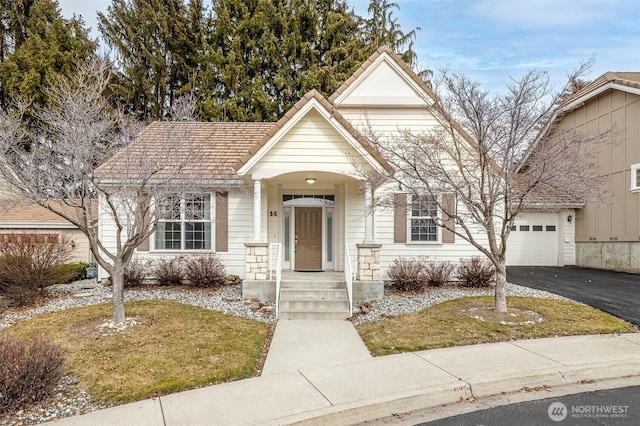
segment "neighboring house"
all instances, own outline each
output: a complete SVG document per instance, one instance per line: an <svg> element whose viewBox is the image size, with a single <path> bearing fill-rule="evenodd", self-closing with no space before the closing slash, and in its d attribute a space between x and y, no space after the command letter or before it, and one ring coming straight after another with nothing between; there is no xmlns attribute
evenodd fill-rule
<svg viewBox="0 0 640 426"><path fill-rule="evenodd" d="M39 234L46 233L64 234L70 238L73 246L70 262L92 262L92 256L86 236L75 226L61 217L38 205L20 203L19 195L9 189L4 181L0 179L0 234L13 233Z"/></svg>
<svg viewBox="0 0 640 426"><path fill-rule="evenodd" d="M608 72L595 80L558 106L562 128L586 134L612 131L611 138L614 143L594 145L594 152L597 156L601 175L608 177L607 190L611 196L610 203L606 205L587 204L583 209L575 210L575 232L576 264L580 266L615 270L640 271L640 72Z"/></svg>
<svg viewBox="0 0 640 426"><path fill-rule="evenodd" d="M189 195L181 204L190 208L188 215L178 209L160 222L154 235L137 249L137 258L151 259L188 253L213 251L220 255L228 271L244 279L244 290L267 300L275 299L274 273L275 243L282 247L282 271L349 271L351 262L355 276L354 299L369 299L382 296L382 281L391 262L398 257L426 256L429 260L454 262L480 254L473 246L433 222L432 218L442 213L433 208L406 208L413 201L397 187L384 186L377 191L393 191L405 208L377 208L370 188L363 176L370 172L391 173L391 167L362 135L370 131L382 137L392 137L405 129L417 134L427 132L442 123L431 110L435 97L421 79L389 49L381 48L328 99L315 91L308 92L278 123L251 123L155 122L142 131L141 140L148 144L166 140L169 133L188 135L188 144L204 143L200 158L187 171L210 181L210 190ZM563 251L560 235L573 234L572 224L561 215L551 214L531 226L545 226L544 236L552 238ZM113 247L115 230L104 214L100 216L101 238L107 247ZM117 163L127 155L126 151L101 167L102 173L116 175ZM532 248L531 241L525 238L516 252L526 255ZM484 232L478 227L478 240L487 241ZM553 199L544 208L557 208ZM174 144L185 144L184 138L177 138Z"/></svg>

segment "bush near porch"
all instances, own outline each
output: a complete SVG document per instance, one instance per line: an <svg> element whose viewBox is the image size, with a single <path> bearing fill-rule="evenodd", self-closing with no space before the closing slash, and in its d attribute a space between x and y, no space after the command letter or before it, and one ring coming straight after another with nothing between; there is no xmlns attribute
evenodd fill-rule
<svg viewBox="0 0 640 426"><path fill-rule="evenodd" d="M447 262L430 261L426 258L420 257L407 258L401 257L396 258L389 267L387 272L391 287L400 291L420 291L426 287L440 287L446 285L455 285L478 288L489 287L494 281L495 268L489 261L477 256L469 258L462 258L457 265Z"/></svg>

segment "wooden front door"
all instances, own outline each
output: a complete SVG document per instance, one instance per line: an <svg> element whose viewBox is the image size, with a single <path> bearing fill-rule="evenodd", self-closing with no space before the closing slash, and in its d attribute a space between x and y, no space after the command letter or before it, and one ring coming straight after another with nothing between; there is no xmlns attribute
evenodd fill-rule
<svg viewBox="0 0 640 426"><path fill-rule="evenodd" d="M295 270L302 271L322 271L322 207L295 207Z"/></svg>

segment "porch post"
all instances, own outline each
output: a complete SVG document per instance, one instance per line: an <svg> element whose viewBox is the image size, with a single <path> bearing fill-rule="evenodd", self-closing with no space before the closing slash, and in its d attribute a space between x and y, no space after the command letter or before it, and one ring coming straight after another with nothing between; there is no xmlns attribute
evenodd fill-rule
<svg viewBox="0 0 640 426"><path fill-rule="evenodd" d="M253 219L253 227L254 229L252 242L261 242L261 190L262 188L260 179L253 180L254 186L253 190L254 194Z"/></svg>
<svg viewBox="0 0 640 426"><path fill-rule="evenodd" d="M372 189L370 182L366 182L365 185L365 234L364 243L372 243L374 240L374 235L373 212L374 208L373 204Z"/></svg>

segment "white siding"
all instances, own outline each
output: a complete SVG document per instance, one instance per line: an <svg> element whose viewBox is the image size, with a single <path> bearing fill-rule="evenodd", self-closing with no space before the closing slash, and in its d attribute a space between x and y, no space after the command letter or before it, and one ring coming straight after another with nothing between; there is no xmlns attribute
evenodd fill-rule
<svg viewBox="0 0 640 426"><path fill-rule="evenodd" d="M335 173L347 175L353 175L352 155L356 152L353 146L342 137L329 122L325 119L315 110L311 110L277 142L251 170L253 178L268 178L291 172L302 171L313 171Z"/></svg>
<svg viewBox="0 0 640 426"><path fill-rule="evenodd" d="M563 248L563 266L576 265L575 236L575 218L576 220L575 210L571 209L571 210L560 212L560 222L563 228L563 241L561 241ZM567 220L570 215L572 219L571 222Z"/></svg>
<svg viewBox="0 0 640 426"><path fill-rule="evenodd" d="M234 191L229 194L227 203L229 222L228 251L218 253L225 266L227 274L234 274L244 277L245 273L245 261L246 253L244 244L252 240L253 234L253 197L251 193L240 191ZM100 213L99 232L101 240L107 249L115 252L116 246L116 229L113 219L101 206ZM137 252L135 258L140 260L149 259L155 259L172 256L189 255L189 251L169 251L155 252L153 248L153 239L150 240L150 252ZM106 274L101 269L99 279L106 278ZM262 227L263 233L266 232L266 221L263 220ZM266 208L266 199L263 198L263 204Z"/></svg>
<svg viewBox="0 0 640 426"><path fill-rule="evenodd" d="M219 254L225 265L228 274L237 274L243 279L246 271L245 268L246 252L245 243L251 241L253 234L253 195L239 191L230 192L228 199L229 227L229 239L228 252ZM263 221L263 233L265 229Z"/></svg>
<svg viewBox="0 0 640 426"><path fill-rule="evenodd" d="M340 107L339 110L344 117L359 131L365 134L372 132L377 136L390 136L398 133L398 131L408 130L415 134L419 134L428 132L440 124L426 108L374 107L359 106L361 107Z"/></svg>
<svg viewBox="0 0 640 426"><path fill-rule="evenodd" d="M410 242L404 243L394 243L394 213L393 208L378 208L375 214L375 238L376 242L382 244L381 253L381 265L382 275L386 280L386 271L393 260L399 257L425 257L430 261L448 261L456 264L461 258L468 258L474 256L481 256L481 253L473 246L458 236L455 237L455 243L414 243ZM477 241L486 246L486 235L481 228L476 226L474 236Z"/></svg>
<svg viewBox="0 0 640 426"><path fill-rule="evenodd" d="M431 100L425 100L426 96L414 81L402 71L398 64L385 54L377 58L369 67L337 100L339 104L344 105L382 104L387 105L424 105Z"/></svg>

